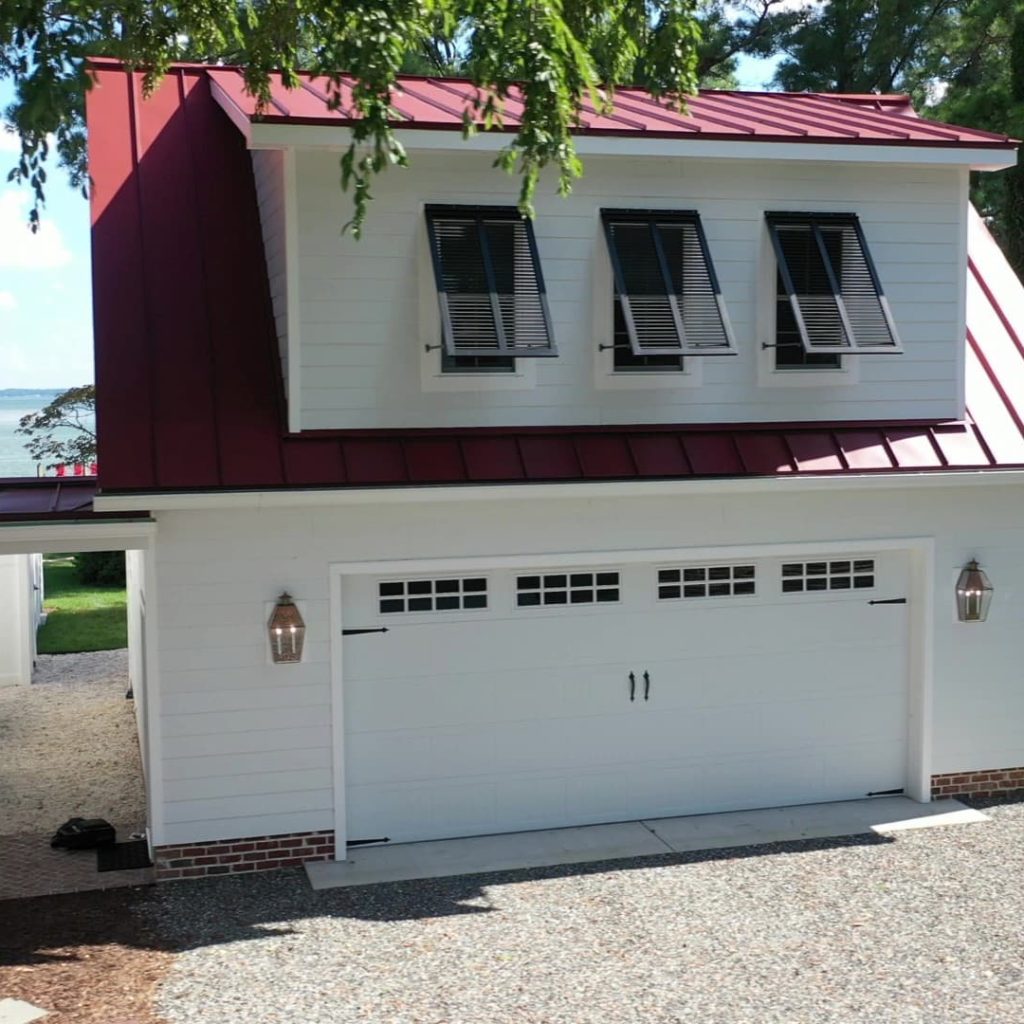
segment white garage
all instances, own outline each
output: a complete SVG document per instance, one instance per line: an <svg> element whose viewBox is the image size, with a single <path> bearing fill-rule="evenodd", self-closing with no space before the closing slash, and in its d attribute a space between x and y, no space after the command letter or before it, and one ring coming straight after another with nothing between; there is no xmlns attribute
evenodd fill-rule
<svg viewBox="0 0 1024 1024"><path fill-rule="evenodd" d="M400 842L857 798L904 789L908 775L908 555L899 550L837 550L813 555L660 559L652 562L549 564L442 572L400 571L341 575L339 627L347 631L339 650L343 717L334 723L344 769L344 822L349 842L385 839Z"/></svg>

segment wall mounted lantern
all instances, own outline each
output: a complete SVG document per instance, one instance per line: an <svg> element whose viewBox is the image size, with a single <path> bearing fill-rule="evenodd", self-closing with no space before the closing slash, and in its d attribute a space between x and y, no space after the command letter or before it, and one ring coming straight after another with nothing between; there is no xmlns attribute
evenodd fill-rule
<svg viewBox="0 0 1024 1024"><path fill-rule="evenodd" d="M283 592L277 600L268 624L268 630L271 648L272 659L274 663L295 663L301 661L306 626L293 600L287 592Z"/></svg>
<svg viewBox="0 0 1024 1024"><path fill-rule="evenodd" d="M993 588L985 572L980 569L976 560L972 559L962 570L956 584L957 618L962 622L975 622L986 621L992 597Z"/></svg>

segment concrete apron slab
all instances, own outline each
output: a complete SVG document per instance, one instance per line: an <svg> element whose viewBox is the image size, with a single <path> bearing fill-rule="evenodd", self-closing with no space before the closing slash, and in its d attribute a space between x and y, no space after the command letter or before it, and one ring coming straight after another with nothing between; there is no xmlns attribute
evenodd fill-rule
<svg viewBox="0 0 1024 1024"><path fill-rule="evenodd" d="M610 860L870 833L886 834L905 830L988 821L987 816L952 799L922 804L903 796L683 817L360 848L353 849L345 861L307 863L305 867L312 887L317 890L339 887Z"/></svg>

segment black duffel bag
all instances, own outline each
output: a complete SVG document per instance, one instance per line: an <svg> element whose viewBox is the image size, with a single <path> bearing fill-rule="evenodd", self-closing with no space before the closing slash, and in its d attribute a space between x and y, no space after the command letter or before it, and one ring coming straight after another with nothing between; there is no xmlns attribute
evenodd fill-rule
<svg viewBox="0 0 1024 1024"><path fill-rule="evenodd" d="M63 848L71 850L90 849L115 843L116 837L116 829L104 819L71 818L58 828L51 841L51 848Z"/></svg>

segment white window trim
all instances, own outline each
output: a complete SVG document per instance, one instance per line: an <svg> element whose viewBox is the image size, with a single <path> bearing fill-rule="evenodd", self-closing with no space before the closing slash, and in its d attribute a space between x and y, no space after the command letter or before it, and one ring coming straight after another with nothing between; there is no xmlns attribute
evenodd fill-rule
<svg viewBox="0 0 1024 1024"><path fill-rule="evenodd" d="M416 340L419 353L420 385L423 392L478 392L530 390L537 386L537 358L515 359L513 372L468 372L446 373L441 369L443 351L441 319L427 233L424 202L419 205L417 234L418 332Z"/></svg>
<svg viewBox="0 0 1024 1024"><path fill-rule="evenodd" d="M614 325L614 277L598 209L595 218L595 243L591 263L592 273L591 296L591 343L594 356L594 385L597 390L671 390L699 387L703 384L703 358L690 356L683 353L684 369L680 371L614 371L614 353L609 346L613 343Z"/></svg>
<svg viewBox="0 0 1024 1024"><path fill-rule="evenodd" d="M775 365L775 349L770 347L775 344L776 324L776 286L777 264L767 225L762 216L758 262L758 282L756 304L757 383L759 387L848 387L860 383L859 360L867 357L841 357L841 369L801 367L778 370Z"/></svg>

